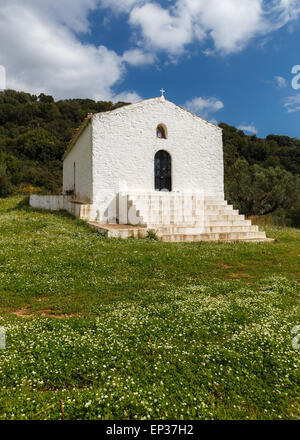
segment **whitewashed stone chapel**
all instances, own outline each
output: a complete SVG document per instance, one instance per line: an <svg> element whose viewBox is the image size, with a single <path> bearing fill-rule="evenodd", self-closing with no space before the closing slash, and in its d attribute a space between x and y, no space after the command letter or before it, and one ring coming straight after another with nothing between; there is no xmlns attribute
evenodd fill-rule
<svg viewBox="0 0 300 440"><path fill-rule="evenodd" d="M216 240L233 241L237 240L254 241L264 241L267 237L235 210L224 199L223 145L221 128L179 107L166 99L163 95L158 98L149 99L108 112L88 116L73 138L63 158L63 196L32 196L30 202L33 207L56 210L64 208L78 217L88 221L102 233L112 237L142 237L147 235L147 231L153 230L162 241L212 241Z"/></svg>

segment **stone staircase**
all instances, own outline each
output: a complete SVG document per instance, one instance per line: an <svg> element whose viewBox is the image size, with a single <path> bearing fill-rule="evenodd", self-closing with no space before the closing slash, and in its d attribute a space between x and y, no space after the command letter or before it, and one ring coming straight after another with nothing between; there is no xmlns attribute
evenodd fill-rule
<svg viewBox="0 0 300 440"><path fill-rule="evenodd" d="M220 241L244 241L255 242L272 241L266 238L265 232L260 232L258 226L253 226L250 220L246 220L244 215L242 215L224 200L216 200L215 198L205 197L200 193L175 193L153 192L151 193L133 193L123 194L127 199L129 210L133 216L134 220L131 224L130 214L128 217L128 224L142 226L148 230L154 231L160 240L166 242Z"/></svg>

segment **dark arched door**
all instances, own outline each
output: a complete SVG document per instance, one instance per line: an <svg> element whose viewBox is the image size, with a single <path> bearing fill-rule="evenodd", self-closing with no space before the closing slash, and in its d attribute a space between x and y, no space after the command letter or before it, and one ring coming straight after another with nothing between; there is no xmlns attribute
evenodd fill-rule
<svg viewBox="0 0 300 440"><path fill-rule="evenodd" d="M168 191L172 191L171 170L171 157L169 153L164 150L161 150L156 153L155 158L155 190L161 191L163 190Z"/></svg>

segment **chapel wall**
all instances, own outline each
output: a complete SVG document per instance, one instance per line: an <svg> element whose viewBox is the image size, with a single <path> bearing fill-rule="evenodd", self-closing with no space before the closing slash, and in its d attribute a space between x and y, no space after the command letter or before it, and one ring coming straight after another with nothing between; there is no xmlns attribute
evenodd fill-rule
<svg viewBox="0 0 300 440"><path fill-rule="evenodd" d="M168 101L156 99L119 109L113 112L95 115L93 119L93 134L94 156L93 176L94 186L94 203L101 207L101 211L114 203L116 194L121 191L131 190L154 191L154 155L161 149L169 152L172 159L172 181L173 191L188 192L202 191L219 199L224 197L224 184L222 129L176 106ZM164 124L168 131L168 139L157 139L156 134L156 129L159 124Z"/></svg>
<svg viewBox="0 0 300 440"><path fill-rule="evenodd" d="M71 150L66 157L63 164L63 190L65 194L68 191L72 191L74 187L74 174L75 176L75 196L76 200L85 203L91 203L93 199L92 153L92 124L89 123ZM75 164L75 174L74 171L74 162Z"/></svg>

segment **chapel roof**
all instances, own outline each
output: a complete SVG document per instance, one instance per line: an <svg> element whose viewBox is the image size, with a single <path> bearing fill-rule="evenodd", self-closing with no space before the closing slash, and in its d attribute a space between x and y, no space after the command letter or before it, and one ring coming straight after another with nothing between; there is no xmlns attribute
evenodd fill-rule
<svg viewBox="0 0 300 440"><path fill-rule="evenodd" d="M216 124L186 109L170 101L163 96L158 97L150 98L139 101L135 103L129 104L125 106L119 107L113 110L97 113L94 115L106 115L108 114L122 112L128 110L133 110L138 107L142 104L146 104L157 101L164 102L165 102L174 106L184 111L185 112L189 113L195 117L217 128L222 131L222 128L221 128Z"/></svg>

